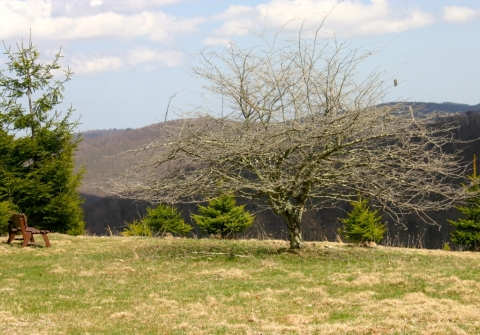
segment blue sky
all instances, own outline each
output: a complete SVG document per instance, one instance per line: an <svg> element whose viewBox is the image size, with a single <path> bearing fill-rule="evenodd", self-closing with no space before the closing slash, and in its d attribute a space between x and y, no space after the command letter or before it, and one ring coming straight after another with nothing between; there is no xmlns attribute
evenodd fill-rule
<svg viewBox="0 0 480 335"><path fill-rule="evenodd" d="M136 128L163 121L170 95L183 90L171 102L181 111L201 102L202 82L191 76L189 70L196 60L190 53L206 47L218 48L230 41L239 44L255 43L254 37L247 30L274 32L288 20L294 20L290 29L304 19L307 25L316 26L319 18L334 7L323 28L326 34L334 32L341 37L355 36L355 45L386 47L363 65L366 70L379 66L401 82L387 97L391 100L438 102L448 101L471 104L480 104L480 0L474 0L345 0L337 4L335 0L83 0L0 0L0 38L8 45L13 45L28 37L31 28L34 41L46 62L61 45L64 57L62 63L70 66L75 73L72 81L67 84L65 106L72 104L81 122L79 130L118 128ZM5 57L0 57L0 68L4 68Z"/></svg>

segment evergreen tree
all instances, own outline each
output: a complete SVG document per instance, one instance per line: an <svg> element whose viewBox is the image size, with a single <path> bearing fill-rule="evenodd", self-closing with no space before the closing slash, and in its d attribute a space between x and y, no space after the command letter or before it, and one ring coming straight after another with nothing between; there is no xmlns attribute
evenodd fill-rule
<svg viewBox="0 0 480 335"><path fill-rule="evenodd" d="M191 214L192 218L201 230L209 234L220 234L223 239L228 236L232 236L252 225L254 218L251 214L244 209L245 205L236 206L235 196L226 194L215 199L210 200L208 206L198 206L200 214Z"/></svg>
<svg viewBox="0 0 480 335"><path fill-rule="evenodd" d="M72 73L68 67L64 72L64 77L60 79L53 75L61 70L59 63L60 52L55 55L52 63L43 63L39 61L40 54L30 40L28 45L20 44L15 52L8 48L5 53L8 59L7 68L0 71L0 149L2 156L0 164L0 198L7 198L17 206L19 210L27 214L30 223L38 228L76 235L84 233L83 210L79 207L83 201L76 190L81 181L83 170L74 174L74 155L81 139L73 133L78 123L69 120L74 109L70 108L63 116L54 108L62 102L65 83L71 79Z"/></svg>
<svg viewBox="0 0 480 335"><path fill-rule="evenodd" d="M342 236L343 236L353 243L364 244L364 243L373 242L377 243L382 240L386 231L386 225L381 223L381 216L378 214L379 210L371 211L368 205L369 200L360 198L358 201L351 201L350 203L353 207L352 211L349 213L347 218L341 220L345 228L339 230Z"/></svg>
<svg viewBox="0 0 480 335"><path fill-rule="evenodd" d="M155 208L147 207L147 214L143 221L151 230L151 232L157 234L166 232L173 233L185 236L192 230L191 226L185 223L185 222L181 216L181 212L180 212L174 207L161 204Z"/></svg>
<svg viewBox="0 0 480 335"><path fill-rule="evenodd" d="M448 220L452 225L456 227L456 230L451 233L451 238L453 242L462 246L467 250L474 251L480 251L480 199L479 195L480 189L480 179L475 172L472 176L468 176L472 183L466 190L472 194L472 196L466 199L467 205L455 207L466 217L456 220Z"/></svg>
<svg viewBox="0 0 480 335"><path fill-rule="evenodd" d="M9 201L0 201L0 234L2 235L7 233L8 231L8 222L12 214L16 212L17 209L15 205Z"/></svg>
<svg viewBox="0 0 480 335"><path fill-rule="evenodd" d="M120 235L125 236L147 236L151 237L152 236L152 232L150 228L146 223L144 220L135 220L131 223L128 223L126 228L120 233Z"/></svg>

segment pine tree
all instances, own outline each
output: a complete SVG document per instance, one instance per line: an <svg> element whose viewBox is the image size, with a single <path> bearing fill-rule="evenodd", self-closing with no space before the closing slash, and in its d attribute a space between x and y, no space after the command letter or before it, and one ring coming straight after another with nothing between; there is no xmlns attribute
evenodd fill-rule
<svg viewBox="0 0 480 335"><path fill-rule="evenodd" d="M473 195L466 200L467 204L466 206L461 206L455 207L466 217L456 220L449 220L450 224L456 227L456 230L451 233L451 238L453 242L462 246L467 250L474 251L480 251L480 199L479 195L480 189L480 178L476 175L476 171L472 176L468 176L472 183L467 187L467 191Z"/></svg>
<svg viewBox="0 0 480 335"><path fill-rule="evenodd" d="M235 234L242 231L253 224L254 217L244 209L245 205L236 206L235 196L226 194L215 199L210 200L208 206L198 206L199 214L192 214L191 216L200 229L208 234L219 234L223 238L230 236L235 236Z"/></svg>
<svg viewBox="0 0 480 335"><path fill-rule="evenodd" d="M5 53L8 59L7 68L0 72L0 150L2 154L0 165L0 198L7 198L17 206L19 210L27 214L30 224L40 228L75 235L82 234L84 230L83 212L79 205L84 202L76 190L80 184L83 172L74 173L74 155L81 139L73 133L78 123L69 121L73 111L71 107L63 116L55 108L62 102L65 83L70 80L73 73L68 68L64 72L64 77L60 79L53 75L62 69L58 63L61 56L59 51L51 63L42 63L37 49L30 40L28 45L20 44L15 52L8 48Z"/></svg>
<svg viewBox="0 0 480 335"><path fill-rule="evenodd" d="M161 204L155 208L147 207L147 214L143 221L151 230L151 232L156 234L165 232L177 234L184 236L188 234L192 229L191 225L186 224L182 217L180 212L174 207Z"/></svg>
<svg viewBox="0 0 480 335"><path fill-rule="evenodd" d="M7 200L8 201L0 201L0 235L6 234L8 231L8 222L12 214L16 212L17 210L16 206L14 204Z"/></svg>
<svg viewBox="0 0 480 335"><path fill-rule="evenodd" d="M360 198L358 201L351 201L350 203L353 207L352 211L349 213L347 218L341 220L345 228L339 230L340 233L351 242L361 244L372 242L378 243L382 240L386 231L386 225L381 223L381 216L378 214L380 210L371 211L368 205L369 200Z"/></svg>
<svg viewBox="0 0 480 335"><path fill-rule="evenodd" d="M151 237L152 236L152 232L150 228L146 223L144 220L135 220L132 222L127 224L127 226L120 234L120 235L125 236L147 236Z"/></svg>

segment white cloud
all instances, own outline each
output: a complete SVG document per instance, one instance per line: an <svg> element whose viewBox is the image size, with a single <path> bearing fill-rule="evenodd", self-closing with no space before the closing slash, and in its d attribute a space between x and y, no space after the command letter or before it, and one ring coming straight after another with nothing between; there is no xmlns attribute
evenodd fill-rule
<svg viewBox="0 0 480 335"><path fill-rule="evenodd" d="M418 9L394 10L388 6L387 0L372 0L368 3L364 3L354 0L347 0L340 2L333 0L271 0L270 2L253 7L241 6L232 6L214 19L226 21L221 28L216 30L217 35L244 35L250 30L257 31L263 29L277 29L287 22L292 21L287 27L297 30L305 19L306 26L317 27L326 16L323 32L335 32L345 34L382 34L399 32L427 25L434 21L433 16Z"/></svg>
<svg viewBox="0 0 480 335"><path fill-rule="evenodd" d="M223 38L211 37L212 38L208 38L204 39L204 44L208 46L221 45L228 47L230 46L232 42L231 40L227 38Z"/></svg>
<svg viewBox="0 0 480 335"><path fill-rule="evenodd" d="M176 51L166 51L160 52L144 47L140 47L135 49L128 51L127 56L128 63L133 66L135 66L143 64L147 64L149 69L164 67L174 67L180 65L183 61L184 57L183 53Z"/></svg>
<svg viewBox="0 0 480 335"><path fill-rule="evenodd" d="M45 52L45 45L51 48L62 44L67 45L63 53L65 57L62 62L69 65L75 73L82 75L91 75L103 72L129 69L150 71L165 67L174 67L184 63L184 54L176 51L155 49L153 42L172 42L178 35L189 34L197 30L199 25L206 21L206 18L180 18L170 15L158 10L134 12L128 14L112 11L100 11L93 13L73 16L63 15L54 15L53 6L60 3L64 4L67 12L72 8L82 5L93 8L119 8L130 5L134 8L143 9L181 1L181 0L72 0L65 1L55 0L0 0L0 29L1 39L5 40L7 45L17 43L21 37L27 38L31 29L34 42L40 43L42 55L53 56ZM129 48L121 46L124 40L139 47ZM115 51L99 51L98 44L105 50L115 45ZM95 40L101 43L84 43L88 40ZM77 51L71 50L73 45Z"/></svg>
<svg viewBox="0 0 480 335"><path fill-rule="evenodd" d="M214 16L215 19L220 20L228 20L249 15L256 15L257 11L254 7L238 5L231 5L226 11L220 14Z"/></svg>
<svg viewBox="0 0 480 335"><path fill-rule="evenodd" d="M133 13L152 10L156 10L164 6L179 3L186 0L90 0L92 1L84 0L51 0L52 6L52 13L56 16L67 16L72 17L95 14L102 12Z"/></svg>
<svg viewBox="0 0 480 335"><path fill-rule="evenodd" d="M463 23L471 21L475 19L480 16L480 12L468 7L448 6L443 7L443 14L444 12L443 18L445 21L459 23Z"/></svg>
<svg viewBox="0 0 480 335"><path fill-rule="evenodd" d="M96 74L101 72L110 71L114 71L120 69L124 63L120 57L111 56L113 57L95 55L87 56L84 55L79 57L74 57L68 60L70 67L75 74L85 75L89 75Z"/></svg>
<svg viewBox="0 0 480 335"><path fill-rule="evenodd" d="M77 40L92 38L115 38L122 39L146 36L155 41L165 41L173 39L175 35L190 33L196 30L199 24L205 22L205 18L178 18L159 11L143 12L131 14L123 14L112 12L103 12L96 14L73 17L65 16L53 16L51 0L33 0L21 1L15 0L13 1L0 1L0 30L3 39L14 38L27 35L31 28L34 37L58 41ZM96 7L103 7L107 6L107 0L103 4ZM167 1L156 0L151 2L159 3ZM83 2L90 6L88 0Z"/></svg>
<svg viewBox="0 0 480 335"><path fill-rule="evenodd" d="M93 75L98 73L122 70L137 69L145 71L152 71L167 67L174 67L179 65L184 61L184 57L183 53L176 51L157 51L144 47L139 47L125 52L107 52L101 53L97 52L89 54L74 55L73 57L66 56L64 62L67 63L75 74L84 75Z"/></svg>
<svg viewBox="0 0 480 335"><path fill-rule="evenodd" d="M95 7L100 6L104 3L103 2L102 0L91 0L90 5L91 7Z"/></svg>

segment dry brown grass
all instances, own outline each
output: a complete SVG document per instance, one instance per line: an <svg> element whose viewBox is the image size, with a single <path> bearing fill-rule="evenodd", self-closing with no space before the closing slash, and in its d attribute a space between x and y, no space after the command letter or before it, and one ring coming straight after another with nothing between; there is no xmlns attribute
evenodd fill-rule
<svg viewBox="0 0 480 335"><path fill-rule="evenodd" d="M130 237L73 237L51 234L52 248L25 248L1 244L2 267L0 277L0 333L7 334L336 334L480 334L480 254L469 253L389 248L363 249L337 243L311 243L300 253L290 253L284 241L242 241L161 239Z"/></svg>

